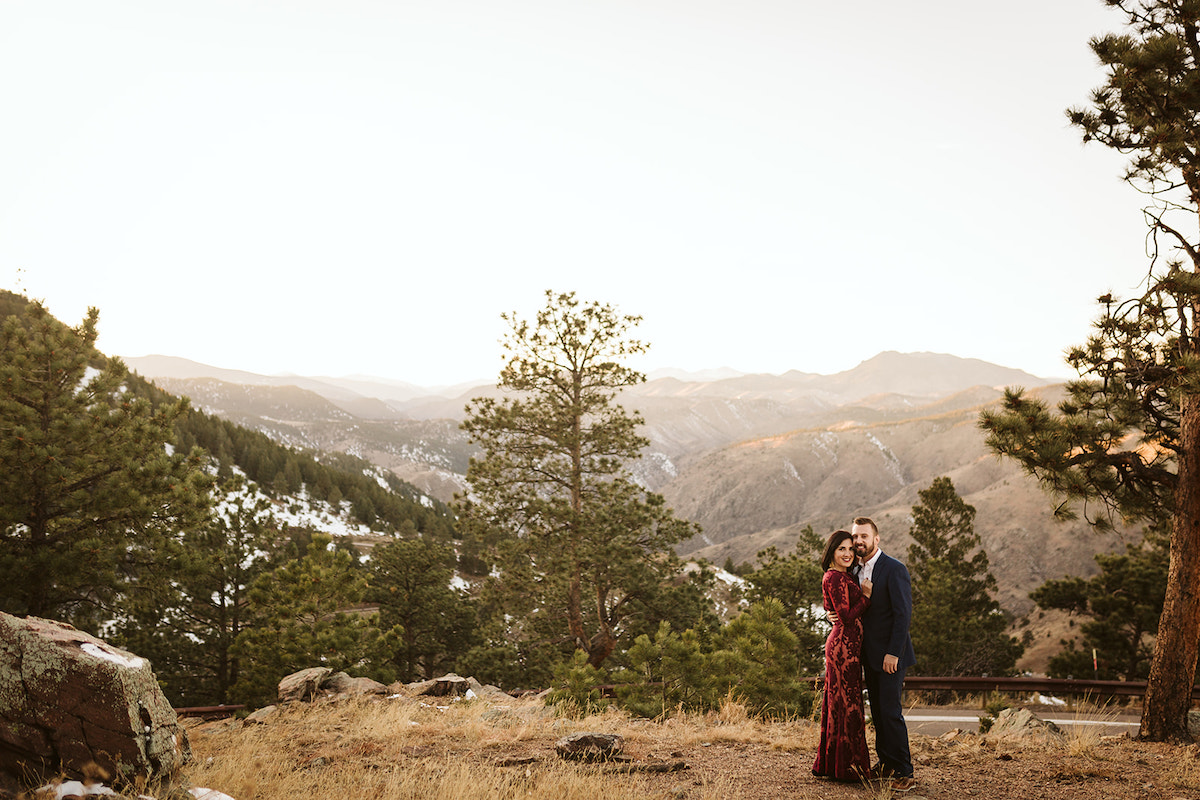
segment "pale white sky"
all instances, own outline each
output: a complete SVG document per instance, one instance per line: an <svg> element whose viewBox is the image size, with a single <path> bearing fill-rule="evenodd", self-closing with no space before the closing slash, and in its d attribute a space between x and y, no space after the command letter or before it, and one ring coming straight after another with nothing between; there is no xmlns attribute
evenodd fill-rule
<svg viewBox="0 0 1200 800"><path fill-rule="evenodd" d="M1138 195L1118 180L1123 160L1098 146L1083 147L1062 113L1104 80L1086 41L1122 23L1097 0L1023 0L986 4L949 0L813 2L806 0L395 0L170 2L9 0L0 7L0 285L43 300L64 321L77 324L90 304L100 308L101 350L126 357L160 353L260 373L369 374L429 385L496 376L500 366L501 311L535 312L545 289L572 290L646 318L638 333L653 345L643 366L838 373L883 350L946 352L1053 376L1069 375L1061 351L1087 337L1098 294L1130 295L1146 270Z"/></svg>

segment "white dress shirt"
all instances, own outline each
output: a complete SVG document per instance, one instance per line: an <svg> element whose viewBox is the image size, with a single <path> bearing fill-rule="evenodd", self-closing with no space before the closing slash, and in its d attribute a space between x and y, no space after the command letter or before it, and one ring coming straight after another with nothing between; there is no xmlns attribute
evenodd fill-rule
<svg viewBox="0 0 1200 800"><path fill-rule="evenodd" d="M861 565L858 574L858 580L861 585L864 580L872 580L873 570L875 565L882 553L882 550L877 548L875 554L867 561Z"/></svg>

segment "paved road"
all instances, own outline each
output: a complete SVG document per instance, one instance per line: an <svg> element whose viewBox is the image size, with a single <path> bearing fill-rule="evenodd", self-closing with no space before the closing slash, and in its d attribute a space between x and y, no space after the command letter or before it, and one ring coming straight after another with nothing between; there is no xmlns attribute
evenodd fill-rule
<svg viewBox="0 0 1200 800"><path fill-rule="evenodd" d="M979 732L979 718L984 712L964 709L930 708L914 708L905 711L905 718L909 731L930 736L939 736L955 729ZM1101 735L1114 735L1126 733L1132 736L1137 734L1140 722L1138 715L1127 713L1098 712L1089 714L1054 710L1033 711L1041 719L1053 722L1065 729L1099 726Z"/></svg>

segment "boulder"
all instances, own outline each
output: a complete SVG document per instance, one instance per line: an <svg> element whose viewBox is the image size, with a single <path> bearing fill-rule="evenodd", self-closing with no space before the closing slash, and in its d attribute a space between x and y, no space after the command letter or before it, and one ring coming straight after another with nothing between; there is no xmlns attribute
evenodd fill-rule
<svg viewBox="0 0 1200 800"><path fill-rule="evenodd" d="M1055 723L1041 719L1027 709L1014 707L1005 709L998 714L995 721L988 731L988 735L995 738L1025 738L1057 741L1063 739L1063 733Z"/></svg>
<svg viewBox="0 0 1200 800"><path fill-rule="evenodd" d="M30 617L20 618L0 612L0 784L17 785L62 774L79 779L98 767L119 783L130 783L139 778L153 782L169 779L191 756L186 733L158 685L148 661L61 622Z"/></svg>
<svg viewBox="0 0 1200 800"><path fill-rule="evenodd" d="M343 672L334 673L330 668L320 667L313 667L288 675L279 682L277 689L278 701L282 703L298 701L310 701L322 696L343 697L373 694L386 694L388 689L385 685L365 677L352 677Z"/></svg>
<svg viewBox="0 0 1200 800"><path fill-rule="evenodd" d="M410 695L439 697L454 696L465 696L473 689L472 684L479 686L478 682L471 678L466 678L450 673L441 677L409 684L405 687Z"/></svg>
<svg viewBox="0 0 1200 800"><path fill-rule="evenodd" d="M331 668L321 667L313 667L293 673L283 678L279 683L277 689L277 695L280 703L295 701L309 701L318 695L321 684L332 672Z"/></svg>
<svg viewBox="0 0 1200 800"><path fill-rule="evenodd" d="M457 697L472 699L479 698L494 701L511 701L513 696L494 686L481 684L473 677L463 677L450 673L441 677L407 684L394 684L387 688L394 693L412 696Z"/></svg>
<svg viewBox="0 0 1200 800"><path fill-rule="evenodd" d="M388 690L385 685L367 677L352 677L343 672L337 672L329 676L321 683L319 688L323 692L328 692L338 696L346 696L380 694L386 694Z"/></svg>

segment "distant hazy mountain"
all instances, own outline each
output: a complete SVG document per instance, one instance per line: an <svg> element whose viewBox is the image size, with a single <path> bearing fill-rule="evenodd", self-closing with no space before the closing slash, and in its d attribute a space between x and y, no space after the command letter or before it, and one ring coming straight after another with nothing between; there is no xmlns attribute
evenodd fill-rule
<svg viewBox="0 0 1200 800"><path fill-rule="evenodd" d="M1055 382L1017 369L997 366L980 360L935 353L900 353L887 350L849 370L831 375L790 371L780 375L743 373L727 367L691 372L675 369L662 369L651 372L646 383L628 390L631 396L675 396L698 395L735 398L800 396L818 394L843 403L876 394L891 393L923 398L939 397L979 385L994 387L1016 385L1032 388ZM332 401L350 401L361 398L381 399L394 409L436 407L441 399L460 405L476 390L492 385L488 380L470 381L451 386L424 387L399 380L368 376L325 377L321 376L265 375L226 369L171 356L155 355L123 359L130 368L147 378L213 378L230 383L264 386L294 386L312 391ZM428 417L429 411L418 411L416 416Z"/></svg>
<svg viewBox="0 0 1200 800"><path fill-rule="evenodd" d="M293 375L264 375L238 370L230 370L172 356L152 355L122 359L130 369L149 379L166 378L186 379L213 378L230 383L277 386L294 386L311 390L332 400L345 400L357 398L368 398L403 401L432 394L437 391L401 381L367 376L325 377L309 377ZM451 387L453 393L458 394L463 389Z"/></svg>
<svg viewBox="0 0 1200 800"><path fill-rule="evenodd" d="M740 376L747 373L727 367L713 369L693 371L672 368L665 368L653 370L647 374L647 380L653 380L664 378L672 378L682 381L711 381Z"/></svg>

